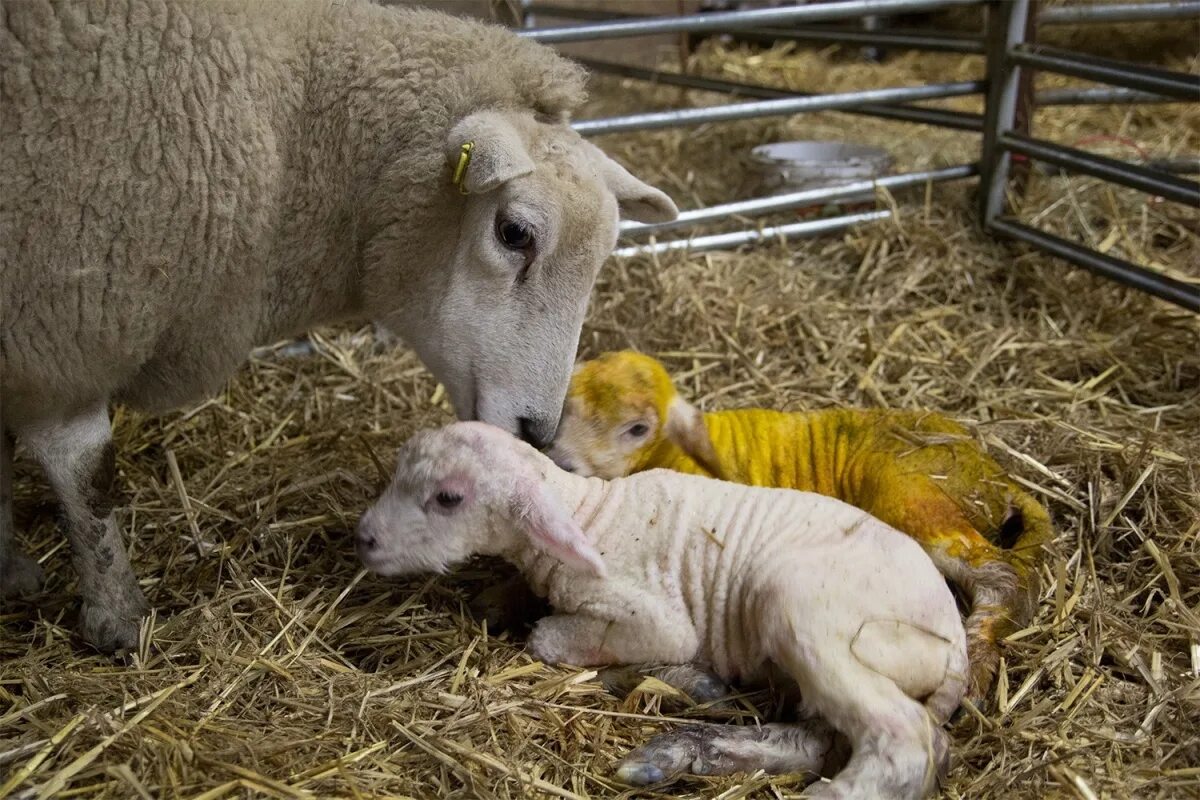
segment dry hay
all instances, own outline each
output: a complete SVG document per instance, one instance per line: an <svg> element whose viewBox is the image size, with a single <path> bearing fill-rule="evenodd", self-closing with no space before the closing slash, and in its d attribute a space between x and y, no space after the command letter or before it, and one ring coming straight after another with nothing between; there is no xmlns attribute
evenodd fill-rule
<svg viewBox="0 0 1200 800"><path fill-rule="evenodd" d="M489 635L466 613L465 600L496 578L489 564L474 565L447 578L383 580L360 575L347 534L383 481L395 448L415 429L449 420L444 397L410 353L378 346L366 330L315 334L313 358L278 349L256 356L219 397L180 414L153 419L119 411L115 428L134 562L157 612L148 643L124 665L80 652L70 638L74 612L65 544L54 529L52 496L26 460L18 462L17 521L52 577L38 604L12 604L0 618L0 770L19 797L612 797L624 791L610 780L613 759L690 711L660 714L670 698L652 684L623 702L607 694L591 672L532 664L510 637ZM747 251L609 263L602 275L582 342L583 355L630 345L661 355L706 408L761 404L784 408L855 405L934 408L973 422L993 453L1050 506L1060 533L1037 620L1007 642L994 710L964 712L953 728L956 758L946 797L1181 797L1200 792L1200 551L1200 446L1200 330L1196 318L1043 257L994 243L976 232L970 185L898 195L895 220L826 238ZM970 160L973 137L859 117L824 115L613 138L605 144L689 205L726 199L739 191L745 147L779 136L855 138L887 145L903 168ZM1044 224L1177 274L1200 278L1197 217L1088 180L1036 177L1026 205ZM703 71L817 89L974 75L970 58L900 55L878 69L835 52L758 53L709 45L696 58ZM1065 141L1096 130L1119 135L1158 155L1196 153L1200 112L1177 107L1043 111L1038 130ZM689 780L648 796L779 798L800 793L798 776ZM680 93L601 81L594 110L681 102ZM751 694L730 717L744 722L773 713L770 697ZM1173 66L1197 71L1194 50Z"/></svg>

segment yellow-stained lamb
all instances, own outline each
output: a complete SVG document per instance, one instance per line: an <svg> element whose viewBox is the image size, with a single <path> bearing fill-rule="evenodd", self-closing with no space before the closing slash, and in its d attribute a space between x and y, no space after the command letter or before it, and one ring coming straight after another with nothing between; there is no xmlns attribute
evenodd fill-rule
<svg viewBox="0 0 1200 800"><path fill-rule="evenodd" d="M919 541L942 573L966 594L970 609L967 624L973 698L981 698L991 687L999 661L998 641L1030 621L1039 592L1038 564L1053 532L1047 511L1018 485L984 452L961 425L932 412L844 409L791 413L760 409L741 409L702 413L678 394L663 364L644 354L622 350L579 365L573 377L560 430L550 454L563 468L610 479L657 467L716 477L744 484L812 491L841 499L867 511Z"/></svg>

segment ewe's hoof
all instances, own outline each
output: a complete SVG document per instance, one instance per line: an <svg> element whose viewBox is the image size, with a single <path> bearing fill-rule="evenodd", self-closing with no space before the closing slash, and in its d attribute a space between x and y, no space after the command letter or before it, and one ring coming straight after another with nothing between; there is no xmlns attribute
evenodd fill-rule
<svg viewBox="0 0 1200 800"><path fill-rule="evenodd" d="M44 573L42 568L36 561L22 553L16 552L11 554L9 559L0 572L0 595L3 599L28 598L38 593L43 585Z"/></svg>
<svg viewBox="0 0 1200 800"><path fill-rule="evenodd" d="M103 653L116 653L136 649L139 642L140 622L145 610L133 617L123 615L108 608L84 601L81 606L79 622L79 630L84 640Z"/></svg>

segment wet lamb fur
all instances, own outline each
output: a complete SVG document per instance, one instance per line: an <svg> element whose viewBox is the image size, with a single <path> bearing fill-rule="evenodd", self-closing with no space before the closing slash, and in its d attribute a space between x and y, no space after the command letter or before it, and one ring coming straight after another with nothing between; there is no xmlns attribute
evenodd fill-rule
<svg viewBox="0 0 1200 800"><path fill-rule="evenodd" d="M745 408L702 413L679 395L666 368L652 356L633 351L607 352L576 367L559 431L549 455L579 474L611 478L658 467L745 483L820 492L858 506L920 542L939 569L967 598L972 701L983 705L991 689L1000 659L999 641L1031 620L1040 588L1038 571L1053 533L1048 512L983 451L962 425L933 412L874 409L829 409L790 413ZM692 684L704 685L704 676L696 675L679 687L688 692Z"/></svg>
<svg viewBox="0 0 1200 800"><path fill-rule="evenodd" d="M392 485L359 521L358 546L363 563L382 575L441 572L475 554L499 555L518 567L537 593L547 596L556 613L539 621L528 643L534 656L546 662L592 666L641 662L710 664L723 679L756 679L773 667L796 681L807 722L761 729L714 728L665 734L626 757L617 772L631 784L651 783L687 771L706 775L758 769L792 772L821 770L835 753L831 728L848 737L852 755L830 783L814 787L812 796L920 798L932 791L948 757L948 740L941 727L963 698L967 677L966 640L953 597L928 557L914 541L853 506L823 495L747 486L658 469L611 481L571 475L522 441L483 423L456 423L440 430L417 433L401 448Z"/></svg>
<svg viewBox="0 0 1200 800"><path fill-rule="evenodd" d="M41 570L16 545L10 509L13 437L41 464L61 502L83 602L80 622L84 638L106 651L133 646L146 605L126 554L109 495L114 463L108 412L110 400L157 412L196 400L218 389L257 344L269 344L317 325L367 318L383 321L408 341L447 388L460 414L515 428L526 413L539 439L554 430L593 278L615 239L617 210L650 219L674 216L671 201L627 174L563 124L583 97L583 72L548 49L495 27L431 12L378 7L361 1L53 3L31 0L0 6L0 181L4 189L0 238L6 248L0 291L0 474L0 579L6 596L37 592ZM464 276L454 266L481 263L480 248L498 249L490 208L536 190L561 223L541 242L555 269L533 267L518 299L510 271L491 269ZM479 139L464 195L449 185L450 165L463 138Z"/></svg>

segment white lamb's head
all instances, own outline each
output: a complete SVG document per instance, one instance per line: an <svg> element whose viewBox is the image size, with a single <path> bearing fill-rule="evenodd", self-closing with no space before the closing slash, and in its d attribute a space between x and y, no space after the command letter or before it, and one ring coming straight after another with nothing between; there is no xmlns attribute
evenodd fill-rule
<svg viewBox="0 0 1200 800"><path fill-rule="evenodd" d="M550 443L557 427L590 294L600 268L615 245L620 217L652 222L673 219L678 211L667 195L643 183L563 123L540 119L528 112L488 110L470 114L454 126L444 143L445 161L441 189L448 202L445 223L435 231L396 230L396 238L377 237L382 274L374 278L368 269L367 284L386 283L398 258L384 247L414 233L430 242L427 252L411 254L410 259L445 259L441 267L407 275L406 298L376 318L405 339L446 388L460 418L482 420L516 434L540 448ZM465 197L450 183L468 142L472 147L458 182Z"/></svg>
<svg viewBox="0 0 1200 800"><path fill-rule="evenodd" d="M596 575L604 574L604 563L560 499L549 489L543 476L547 469L556 469L551 462L528 445L497 428L483 423L462 422L415 434L400 448L393 480L382 496L365 512L358 525L356 547L365 566L382 576L444 571L476 554L507 555L524 548L535 548L581 571Z"/></svg>

